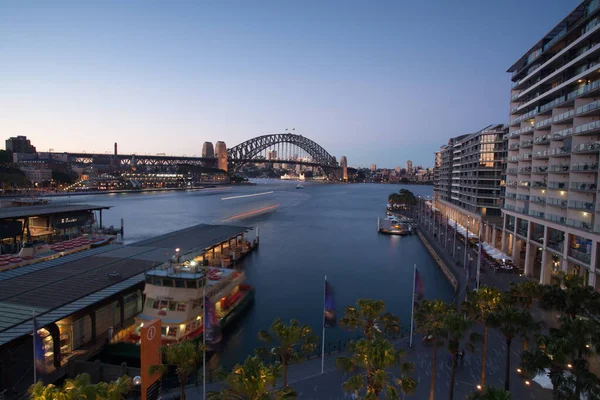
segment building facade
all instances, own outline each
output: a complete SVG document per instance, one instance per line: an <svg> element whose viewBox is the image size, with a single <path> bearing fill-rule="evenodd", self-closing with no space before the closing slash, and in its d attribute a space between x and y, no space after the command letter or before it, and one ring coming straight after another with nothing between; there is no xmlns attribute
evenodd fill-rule
<svg viewBox="0 0 600 400"><path fill-rule="evenodd" d="M442 146L435 156L434 185L434 207L441 212L443 216L456 221L461 225L468 226L472 232L480 232L484 241L492 241L492 237L499 238L502 225L501 209L502 203L501 191L503 155L503 139L507 128L501 124L495 124L487 127L475 133L460 136L450 139L446 145Z"/></svg>
<svg viewBox="0 0 600 400"><path fill-rule="evenodd" d="M17 136L6 139L5 144L5 149L14 153L23 153L32 154L36 153L36 148L31 144L30 140L25 137L27 136Z"/></svg>
<svg viewBox="0 0 600 400"><path fill-rule="evenodd" d="M562 271L582 276L586 283L600 290L598 275L598 244L600 240L600 220L598 216L598 169L600 141L600 0L590 0L582 3L508 69L512 76L509 131L507 135L508 144L502 250L511 254L516 264L524 267L526 273L544 283L551 283L552 275Z"/></svg>
<svg viewBox="0 0 600 400"><path fill-rule="evenodd" d="M413 164L411 160L407 160L409 161L406 161L406 172L407 176L411 176L412 175L414 171L413 170Z"/></svg>

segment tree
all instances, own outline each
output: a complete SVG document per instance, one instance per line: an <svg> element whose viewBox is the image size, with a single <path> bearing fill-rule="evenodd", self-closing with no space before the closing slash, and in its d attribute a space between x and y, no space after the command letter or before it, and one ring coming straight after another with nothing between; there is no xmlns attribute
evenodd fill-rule
<svg viewBox="0 0 600 400"><path fill-rule="evenodd" d="M207 393L207 398L211 400L234 400L243 399L256 400L279 399L290 399L298 397L294 390L287 386L280 390L271 390L275 385L277 378L281 375L282 367L282 363L276 362L272 365L265 365L259 356L248 356L242 365L238 364L234 367L230 374L226 376L224 381L227 388L222 389L221 392L211 392Z"/></svg>
<svg viewBox="0 0 600 400"><path fill-rule="evenodd" d="M495 311L501 302L502 294L498 289L492 287L482 286L477 291L470 294L469 299L470 300L463 303L463 307L469 316L476 321L483 325L482 365L481 368L480 383L481 387L485 387L486 369L487 351L488 329L489 331L488 317L490 313Z"/></svg>
<svg viewBox="0 0 600 400"><path fill-rule="evenodd" d="M103 382L92 384L90 376L86 373L77 375L75 379L66 379L61 388L57 387L51 384L45 387L42 382L38 382L30 387L28 392L32 400L123 400L130 391L132 384L131 379L127 376L123 376L109 383Z"/></svg>
<svg viewBox="0 0 600 400"><path fill-rule="evenodd" d="M450 310L450 306L442 301L438 300L429 301L425 300L419 303L415 317L417 331L423 333L426 339L430 339L433 344L433 352L429 400L434 400L435 392L435 382L436 372L437 354L438 348L444 344L444 324L446 316Z"/></svg>
<svg viewBox="0 0 600 400"><path fill-rule="evenodd" d="M270 333L263 330L259 332L258 339L267 343L277 342L279 344L270 351L264 348L257 350L258 354L264 356L268 354L274 355L283 365L284 388L287 386L288 367L291 361L300 362L302 355L307 355L315 350L317 339L308 325L301 325L297 319L291 319L288 326L278 318L271 324ZM295 349L299 347L299 352Z"/></svg>
<svg viewBox="0 0 600 400"><path fill-rule="evenodd" d="M489 314L488 319L488 323L493 327L498 329L505 336L506 350L505 381L505 390L510 392L510 353L512 340L516 337L523 337L527 334L527 330L534 326L534 322L530 313L526 310L515 307L510 304L501 304L495 311Z"/></svg>
<svg viewBox="0 0 600 400"><path fill-rule="evenodd" d="M537 283L533 281L524 281L517 284L511 283L511 287L505 295L505 301L511 302L530 312L533 300L539 298L541 294L541 286ZM525 335L523 338L523 351L527 350L529 335ZM530 333L537 330L535 325Z"/></svg>
<svg viewBox="0 0 600 400"><path fill-rule="evenodd" d="M30 386L28 390L28 395L30 396L30 400L55 400L60 392L60 388L57 387L52 384L47 385L47 386L42 383L44 382L38 381L37 383Z"/></svg>
<svg viewBox="0 0 600 400"><path fill-rule="evenodd" d="M455 375L457 364L457 356L460 349L460 344L467 334L472 325L472 321L468 319L459 311L455 307L450 306L448 311L445 315L443 321L443 332L446 338L446 345L452 359L449 395L449 399L453 400L454 396ZM479 336L477 333L471 332L466 346L470 351L474 351L474 343L478 340Z"/></svg>
<svg viewBox="0 0 600 400"><path fill-rule="evenodd" d="M337 367L345 372L353 372L358 369L366 370L365 379L361 374L355 375L342 384L345 392L356 393L365 390L365 399L376 399L384 392L387 399L399 399L401 394L411 394L416 387L416 381L406 375L414 369L413 363L403 363L404 351L395 349L391 342L378 336L370 340L365 338L349 344L350 357L337 357L336 362ZM396 366L400 367L400 377L393 380L386 370Z"/></svg>
<svg viewBox="0 0 600 400"><path fill-rule="evenodd" d="M362 299L358 299L355 306L348 306L345 310L344 315L340 320L340 326L353 330L360 329L368 340L370 340L381 332L397 334L400 329L400 323L399 318L388 312L385 312L385 304L382 300Z"/></svg>
<svg viewBox="0 0 600 400"><path fill-rule="evenodd" d="M474 392L469 396L468 400L510 400L511 396L510 392L502 389L495 388L495 387L488 386L482 391L478 390Z"/></svg>
<svg viewBox="0 0 600 400"><path fill-rule="evenodd" d="M185 386L190 376L196 372L199 363L203 355L199 347L194 343L190 341L178 342L162 348L164 360L163 364L149 366L148 370L150 374L161 373L159 374L166 375L170 366L174 367L180 383L181 391L180 399L185 400Z"/></svg>
<svg viewBox="0 0 600 400"><path fill-rule="evenodd" d="M561 271L557 277L560 284L544 285L540 288L540 303L541 308L559 311L563 315L567 315L570 319L574 319L579 315L587 316L589 314L596 315L600 315L600 293L590 286L583 285L583 278L576 275L568 275Z"/></svg>

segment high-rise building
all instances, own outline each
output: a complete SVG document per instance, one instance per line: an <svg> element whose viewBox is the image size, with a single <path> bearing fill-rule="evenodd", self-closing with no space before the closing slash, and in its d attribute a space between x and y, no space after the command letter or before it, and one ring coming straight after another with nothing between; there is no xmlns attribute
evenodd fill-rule
<svg viewBox="0 0 600 400"><path fill-rule="evenodd" d="M371 172L376 172L377 168L376 164L372 164L370 170L371 168Z"/></svg>
<svg viewBox="0 0 600 400"><path fill-rule="evenodd" d="M536 43L508 69L512 76L506 176L506 198L504 208L504 231L502 237L502 250L512 255L514 263L524 268L525 273L544 283L549 283L558 271L582 276L587 284L600 290L598 263L598 244L600 240L600 224L598 200L598 169L600 146L600 55L600 1L588 0L582 3Z"/></svg>
<svg viewBox="0 0 600 400"><path fill-rule="evenodd" d="M18 136L16 137L11 137L5 141L5 149L14 153L21 153L32 154L36 153L36 148L31 144L30 140L25 137L27 136Z"/></svg>
<svg viewBox="0 0 600 400"><path fill-rule="evenodd" d="M501 208L502 202L501 191L503 152L503 137L506 132L506 127L501 124L494 124L474 133L463 135L450 139L446 145L441 147L435 156L434 179L434 205L441 212L443 217L451 219L464 226L469 226L471 232L479 233L481 227L482 239L489 242L499 239L502 226Z"/></svg>
<svg viewBox="0 0 600 400"><path fill-rule="evenodd" d="M409 176L413 175L413 165L411 160L407 160L409 161L406 161L406 174Z"/></svg>

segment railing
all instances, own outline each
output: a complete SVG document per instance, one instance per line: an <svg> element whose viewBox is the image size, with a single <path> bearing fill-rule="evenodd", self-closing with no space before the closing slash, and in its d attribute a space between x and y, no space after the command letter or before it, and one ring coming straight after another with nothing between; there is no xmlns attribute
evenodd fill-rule
<svg viewBox="0 0 600 400"><path fill-rule="evenodd" d="M554 106L559 104L565 101L565 96L561 96L548 103L545 104L540 107L540 112L543 112L554 107Z"/></svg>
<svg viewBox="0 0 600 400"><path fill-rule="evenodd" d="M600 108L600 100L596 100L598 101L595 101L579 107L575 110L577 115L592 111L598 108Z"/></svg>
<svg viewBox="0 0 600 400"><path fill-rule="evenodd" d="M597 186L595 183L577 182L573 182L569 185L571 190L586 191L595 191Z"/></svg>
<svg viewBox="0 0 600 400"><path fill-rule="evenodd" d="M570 167L568 164L564 165L560 165L554 164L556 165L550 165L549 167L549 171L552 172L561 172L568 173L570 168Z"/></svg>
<svg viewBox="0 0 600 400"><path fill-rule="evenodd" d="M575 209L585 210L590 211L594 211L596 205L592 202L586 202L571 200L569 203L569 207Z"/></svg>
<svg viewBox="0 0 600 400"><path fill-rule="evenodd" d="M552 189L565 190L567 189L567 182L549 182L548 185L548 189Z"/></svg>
<svg viewBox="0 0 600 400"><path fill-rule="evenodd" d="M544 219L545 213L543 212L532 210L530 210L529 215L539 218Z"/></svg>
<svg viewBox="0 0 600 400"><path fill-rule="evenodd" d="M507 170L507 174L509 174L516 175L518 170L516 169L518 168L508 168Z"/></svg>
<svg viewBox="0 0 600 400"><path fill-rule="evenodd" d="M571 136L573 133L573 128L571 127L558 131L557 131L551 134L550 137L551 140L561 140L564 138Z"/></svg>
<svg viewBox="0 0 600 400"><path fill-rule="evenodd" d="M528 187L530 186L530 182L528 181L519 181L519 186L522 187Z"/></svg>
<svg viewBox="0 0 600 400"><path fill-rule="evenodd" d="M533 144L545 144L549 142L552 135L550 134L546 134L541 136L536 137L533 141ZM521 143L523 143L522 141Z"/></svg>
<svg viewBox="0 0 600 400"><path fill-rule="evenodd" d="M546 214L545 219L547 220L561 224L565 224L566 218L561 216L558 216L550 214Z"/></svg>
<svg viewBox="0 0 600 400"><path fill-rule="evenodd" d="M540 204L546 204L546 200L544 197L536 196L531 196L530 201L530 202Z"/></svg>
<svg viewBox="0 0 600 400"><path fill-rule="evenodd" d="M558 242L548 240L547 247L559 252L562 253L564 249L564 242Z"/></svg>
<svg viewBox="0 0 600 400"><path fill-rule="evenodd" d="M522 167L518 169L518 173L523 174L527 174L531 173L532 169L532 167Z"/></svg>
<svg viewBox="0 0 600 400"><path fill-rule="evenodd" d="M575 110L570 110L557 115L552 118L553 123L554 123L568 119L572 118L574 116L575 112Z"/></svg>
<svg viewBox="0 0 600 400"><path fill-rule="evenodd" d="M508 204L504 204L502 208L506 210L512 211L516 211L516 207L513 205Z"/></svg>
<svg viewBox="0 0 600 400"><path fill-rule="evenodd" d="M538 110L537 108L515 119L510 122L511 125L518 123L519 123L532 117L533 117L538 114Z"/></svg>
<svg viewBox="0 0 600 400"><path fill-rule="evenodd" d="M591 261L591 254L586 253L582 251L576 250L578 249L569 248L569 253L567 254L571 257L572 257L589 265ZM589 228L584 228L586 229L590 229L591 231L591 225ZM585 225L589 225L591 224L587 224Z"/></svg>
<svg viewBox="0 0 600 400"><path fill-rule="evenodd" d="M547 188L547 183L542 181L533 181L531 185L532 188L541 189Z"/></svg>
<svg viewBox="0 0 600 400"><path fill-rule="evenodd" d="M561 146L563 147L559 147L548 150L548 155L565 155L570 154L571 150L571 147L569 146Z"/></svg>
<svg viewBox="0 0 600 400"><path fill-rule="evenodd" d="M578 164L573 164L571 168L571 171L575 172L588 171L597 171L598 167L598 163L576 163Z"/></svg>
<svg viewBox="0 0 600 400"><path fill-rule="evenodd" d="M540 151L533 153L533 158L547 158L549 155L549 150L542 150L544 151Z"/></svg>
<svg viewBox="0 0 600 400"><path fill-rule="evenodd" d="M566 208L568 203L567 200L563 199L553 198L547 198L546 200L546 204L548 205L557 206L562 208Z"/></svg>
<svg viewBox="0 0 600 400"><path fill-rule="evenodd" d="M509 150L518 150L520 148L520 144L519 143L515 143L509 146Z"/></svg>
<svg viewBox="0 0 600 400"><path fill-rule="evenodd" d="M525 201L529 201L530 199L530 195L521 194L517 194L517 195L516 199L518 200Z"/></svg>
<svg viewBox="0 0 600 400"><path fill-rule="evenodd" d="M519 155L518 158L519 161L526 160L530 160L532 157L532 153L524 153L526 154Z"/></svg>
<svg viewBox="0 0 600 400"><path fill-rule="evenodd" d="M600 144L596 143L583 143L575 146L573 149L574 152L580 152L595 151L599 151L600 149Z"/></svg>
<svg viewBox="0 0 600 400"><path fill-rule="evenodd" d="M515 181L507 181L506 184L506 186L510 186L515 187L517 186L517 182Z"/></svg>
<svg viewBox="0 0 600 400"><path fill-rule="evenodd" d="M540 129L551 125L552 123L553 118L551 117L550 117L536 123L536 129Z"/></svg>
<svg viewBox="0 0 600 400"><path fill-rule="evenodd" d="M537 166L532 168L533 173L547 173L548 171L548 166Z"/></svg>

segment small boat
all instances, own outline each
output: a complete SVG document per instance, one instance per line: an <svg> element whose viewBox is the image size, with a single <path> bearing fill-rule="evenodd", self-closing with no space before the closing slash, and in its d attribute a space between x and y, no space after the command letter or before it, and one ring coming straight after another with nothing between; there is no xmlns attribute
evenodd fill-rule
<svg viewBox="0 0 600 400"><path fill-rule="evenodd" d="M296 189L302 189L304 188L302 184L300 183L298 183L296 187Z"/></svg>

